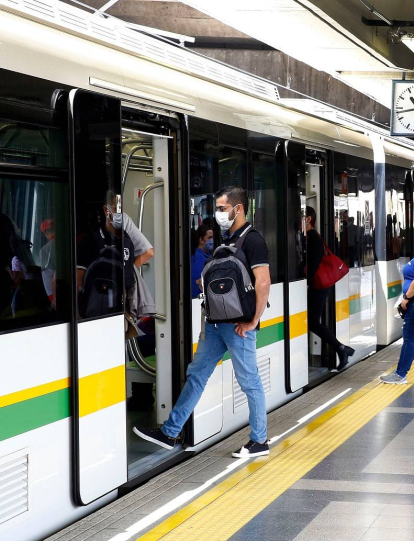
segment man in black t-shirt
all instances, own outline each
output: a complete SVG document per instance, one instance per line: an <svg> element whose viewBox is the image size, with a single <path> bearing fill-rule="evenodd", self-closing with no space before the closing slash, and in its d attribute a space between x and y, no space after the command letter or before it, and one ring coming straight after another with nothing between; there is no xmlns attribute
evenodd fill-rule
<svg viewBox="0 0 414 541"><path fill-rule="evenodd" d="M232 457L255 457L269 454L266 427L267 423L265 397L261 380L258 372L256 354L256 330L261 316L267 304L270 286L270 278L267 245L262 236L256 231L248 232L242 247L252 274L256 296L256 314L250 322L212 324L206 323L205 338L199 340L196 355L187 370L187 380L178 400L166 421L160 429L151 430L137 427L133 429L136 434L146 440L157 444L166 449L172 449L183 427L199 400L206 384L217 364L228 350L236 376L242 390L247 396L250 414L249 419L251 430L250 439L248 443L233 453ZM222 231L229 233L224 243L231 244L249 227L246 217L248 206L247 192L236 186L229 186L216 194L216 220Z"/></svg>

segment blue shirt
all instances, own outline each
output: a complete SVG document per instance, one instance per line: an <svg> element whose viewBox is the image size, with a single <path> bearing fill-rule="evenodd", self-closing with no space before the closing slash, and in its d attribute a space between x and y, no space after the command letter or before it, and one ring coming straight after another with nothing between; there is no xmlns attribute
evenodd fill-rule
<svg viewBox="0 0 414 541"><path fill-rule="evenodd" d="M403 288L403 294L406 294L409 288L409 287L414 279L414 259L413 259L405 265L403 269L403 275L404 279Z"/></svg>
<svg viewBox="0 0 414 541"><path fill-rule="evenodd" d="M192 298L197 298L201 291L200 286L195 282L201 278L201 274L206 262L210 255L205 252L199 248L196 248L195 254L191 257L191 274L192 294Z"/></svg>

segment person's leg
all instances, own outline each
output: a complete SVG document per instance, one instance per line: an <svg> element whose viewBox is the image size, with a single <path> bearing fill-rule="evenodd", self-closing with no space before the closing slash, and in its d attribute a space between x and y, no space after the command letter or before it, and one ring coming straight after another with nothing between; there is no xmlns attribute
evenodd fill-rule
<svg viewBox="0 0 414 541"><path fill-rule="evenodd" d="M246 338L241 337L235 333L235 325L227 324L220 324L219 329L230 355L237 380L243 392L246 394L249 408L249 422L251 430L250 439L255 442L264 443L267 439L267 419L265 397L263 386L258 372L256 350L256 331L249 331Z"/></svg>
<svg viewBox="0 0 414 541"><path fill-rule="evenodd" d="M342 345L328 328L321 323L321 319L323 310L329 293L329 289L317 290L311 287L308 289L308 324L309 330L318 336L327 343L338 353Z"/></svg>
<svg viewBox="0 0 414 541"><path fill-rule="evenodd" d="M193 411L201 396L207 382L214 370L216 366L227 350L226 344L221 337L216 326L206 323L205 339L198 342L197 351L187 370L187 380L176 403L167 420L160 429L166 435L172 438L176 438L180 433L183 426Z"/></svg>
<svg viewBox="0 0 414 541"><path fill-rule="evenodd" d="M400 377L404 378L410 369L414 358L414 304L409 303L403 325L403 344L396 372Z"/></svg>

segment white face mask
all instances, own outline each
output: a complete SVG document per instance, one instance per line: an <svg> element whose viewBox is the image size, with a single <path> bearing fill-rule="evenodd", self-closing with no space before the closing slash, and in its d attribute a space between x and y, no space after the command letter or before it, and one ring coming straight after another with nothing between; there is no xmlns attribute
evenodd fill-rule
<svg viewBox="0 0 414 541"><path fill-rule="evenodd" d="M107 207L107 208L109 212L111 224L113 225L114 229L118 230L122 229L122 213L113 213L110 207Z"/></svg>
<svg viewBox="0 0 414 541"><path fill-rule="evenodd" d="M231 221L229 218L229 214L235 209L237 205L236 205L228 212L222 212L216 211L215 214L215 218L217 223L223 231L225 231L229 230L232 226L236 218L236 214L235 216Z"/></svg>

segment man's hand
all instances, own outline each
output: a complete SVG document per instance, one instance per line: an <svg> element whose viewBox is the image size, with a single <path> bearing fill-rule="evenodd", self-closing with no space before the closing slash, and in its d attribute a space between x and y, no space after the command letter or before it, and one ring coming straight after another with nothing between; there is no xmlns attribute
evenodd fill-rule
<svg viewBox="0 0 414 541"><path fill-rule="evenodd" d="M243 322L236 325L235 330L236 333L243 338L247 337L245 333L249 331L253 330L257 327L258 323L258 320L253 320L250 322Z"/></svg>
<svg viewBox="0 0 414 541"><path fill-rule="evenodd" d="M407 310L407 306L409 301L408 299L403 299L401 302L401 306L403 310Z"/></svg>

